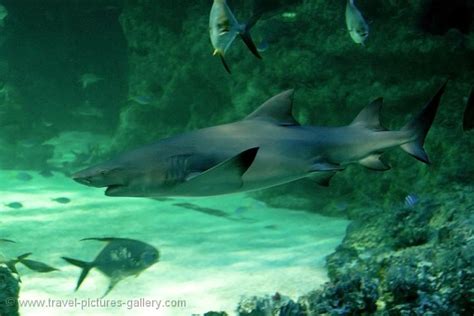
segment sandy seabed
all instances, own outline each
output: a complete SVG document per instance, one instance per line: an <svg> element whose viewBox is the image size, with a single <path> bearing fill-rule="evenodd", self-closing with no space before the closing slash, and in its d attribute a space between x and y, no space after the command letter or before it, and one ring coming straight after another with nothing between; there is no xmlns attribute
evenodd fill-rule
<svg viewBox="0 0 474 316"><path fill-rule="evenodd" d="M0 237L15 240L16 244L2 243L0 249L5 257L12 258L27 252L32 252L31 259L44 262L61 270L44 274L31 271L21 265L17 265L22 278L20 298L21 315L152 315L177 316L199 314L212 310L234 314L238 302L242 295L263 295L278 292L294 298L316 288L327 280L325 258L342 241L348 221L324 217L309 212L272 208L244 194L194 199L170 199L162 201L132 198L111 198L103 195L103 190L82 186L59 174L45 178L33 172L27 172L34 177L28 181L18 179L18 171L0 171ZM108 285L108 279L96 270L92 270L78 291L73 292L81 269L63 262L61 255L91 262L105 244L98 241L79 241L83 238L108 236L138 239L153 245L160 250L160 261L138 276L122 280L109 295L100 300ZM205 212L210 209L226 212L226 217L212 216ZM67 204L60 204L51 199L65 196L72 201ZM204 212L176 205L176 203L191 203ZM23 208L13 209L5 205L14 202L22 202Z"/></svg>

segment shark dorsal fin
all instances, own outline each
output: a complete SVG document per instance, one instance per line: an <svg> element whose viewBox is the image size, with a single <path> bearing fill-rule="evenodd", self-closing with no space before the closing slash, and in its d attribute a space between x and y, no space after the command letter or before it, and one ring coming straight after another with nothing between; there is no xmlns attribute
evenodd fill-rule
<svg viewBox="0 0 474 316"><path fill-rule="evenodd" d="M351 125L361 125L367 128L374 130L386 130L381 124L379 119L380 115L381 108L383 103L383 98L380 97L374 100L362 110L352 122Z"/></svg>
<svg viewBox="0 0 474 316"><path fill-rule="evenodd" d="M300 125L295 119L292 114L293 100L294 91L295 90L291 89L274 96L265 102L258 108L244 119L251 120L258 119L272 121L280 125Z"/></svg>

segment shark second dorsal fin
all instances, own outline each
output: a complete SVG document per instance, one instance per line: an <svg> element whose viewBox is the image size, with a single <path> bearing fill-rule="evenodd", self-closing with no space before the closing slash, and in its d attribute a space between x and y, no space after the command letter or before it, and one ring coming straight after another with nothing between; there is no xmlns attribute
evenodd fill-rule
<svg viewBox="0 0 474 316"><path fill-rule="evenodd" d="M381 108L383 103L383 98L380 97L374 100L362 110L352 122L351 125L361 125L370 129L379 131L386 130L381 124L379 119L380 115Z"/></svg>
<svg viewBox="0 0 474 316"><path fill-rule="evenodd" d="M294 91L295 90L291 89L274 96L268 100L253 112L244 119L249 120L253 120L257 119L262 120L272 121L280 125L285 125L289 126L296 125L300 125L295 119L292 114L293 100Z"/></svg>

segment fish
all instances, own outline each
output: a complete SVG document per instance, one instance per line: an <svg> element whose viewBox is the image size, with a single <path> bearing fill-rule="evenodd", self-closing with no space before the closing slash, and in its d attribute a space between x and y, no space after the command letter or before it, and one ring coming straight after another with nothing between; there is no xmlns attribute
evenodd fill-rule
<svg viewBox="0 0 474 316"><path fill-rule="evenodd" d="M86 101L84 104L73 111L72 114L78 116L91 117L98 118L102 118L104 115L103 111L91 105L89 101Z"/></svg>
<svg viewBox="0 0 474 316"><path fill-rule="evenodd" d="M44 169L37 173L40 175L45 178L49 178L54 176L54 174L51 170L47 169Z"/></svg>
<svg viewBox="0 0 474 316"><path fill-rule="evenodd" d="M18 180L26 182L32 180L33 178L29 173L23 172L19 172L17 173L15 178Z"/></svg>
<svg viewBox="0 0 474 316"><path fill-rule="evenodd" d="M409 194L405 197L404 202L405 207L409 208L413 208L420 200L420 198L415 194Z"/></svg>
<svg viewBox="0 0 474 316"><path fill-rule="evenodd" d="M110 281L108 288L102 297L105 297L115 286L118 282L125 278L133 275L137 276L146 269L159 261L159 251L149 244L136 240L131 239L110 237L98 238L85 238L81 240L94 240L106 242L107 244L92 262L87 262L65 257L61 258L71 264L83 268L75 289L77 291L91 269L95 268L108 277Z"/></svg>
<svg viewBox="0 0 474 316"><path fill-rule="evenodd" d="M5 264L10 271L18 276L18 281L21 282L20 274L16 268L16 264L20 262L31 255L33 253L26 253L21 255L16 258L9 260L4 260L0 261L0 264Z"/></svg>
<svg viewBox="0 0 474 316"><path fill-rule="evenodd" d="M5 25L5 20L8 15L8 11L4 5L0 4L0 27L4 27Z"/></svg>
<svg viewBox="0 0 474 316"><path fill-rule="evenodd" d="M14 259L4 261L0 261L0 263L5 264L11 272L17 274L19 278L20 275L16 267L17 264L20 263L22 264L30 270L42 273L46 273L59 270L46 264L38 261L28 259L26 258L33 254L31 253L26 253L21 255ZM20 277L19 279L20 283L21 281Z"/></svg>
<svg viewBox="0 0 474 316"><path fill-rule="evenodd" d="M354 0L347 0L346 8L345 13L346 25L350 35L352 39L355 43L364 45L365 42L369 35L369 27L358 8L354 5Z"/></svg>
<svg viewBox="0 0 474 316"><path fill-rule="evenodd" d="M137 96L130 96L128 100L136 103L142 105L148 105L152 103L153 99L151 96L145 95L141 95Z"/></svg>
<svg viewBox="0 0 474 316"><path fill-rule="evenodd" d="M104 80L104 78L98 77L96 74L92 73L85 73L80 76L79 80L78 80L81 85L83 89L85 89L94 84L102 80Z"/></svg>
<svg viewBox="0 0 474 316"><path fill-rule="evenodd" d="M16 243L15 242L15 241L8 239L0 238L0 242Z"/></svg>
<svg viewBox="0 0 474 316"><path fill-rule="evenodd" d="M21 209L23 206L23 204L19 202L11 202L13 203L3 204L6 206L13 209Z"/></svg>
<svg viewBox="0 0 474 316"><path fill-rule="evenodd" d="M463 117L463 131L466 132L473 129L474 127L474 87L472 87L469 96L467 100L465 109Z"/></svg>
<svg viewBox="0 0 474 316"><path fill-rule="evenodd" d="M67 204L71 202L72 201L68 198L64 197L58 197L60 198L56 198L52 199L52 201L62 204Z"/></svg>
<svg viewBox="0 0 474 316"><path fill-rule="evenodd" d="M213 56L219 56L223 65L228 73L232 73L224 58L227 51L238 35L241 38L255 57L262 59L255 44L250 35L250 31L262 14L256 14L246 23L241 24L237 20L225 0L214 0L211 9L209 19L209 29L210 37L214 50Z"/></svg>
<svg viewBox="0 0 474 316"><path fill-rule="evenodd" d="M429 164L430 160L423 147L426 136L433 122L446 86L447 80L420 111L399 130L388 130L382 127L379 120L383 99L377 98L364 108L349 125L335 127L315 126L301 126L292 115L294 90L287 90L269 99L243 120L196 130L166 138L145 146L124 153L112 159L79 171L71 175L74 181L87 186L105 189L105 195L112 197L191 197L220 195L259 190L306 178L316 177L322 183L321 174L329 178L350 164L359 164L369 169L383 171L391 168L380 159L385 150L395 147L399 147L421 162Z"/></svg>
<svg viewBox="0 0 474 316"><path fill-rule="evenodd" d="M19 262L29 269L36 272L43 273L47 273L55 271L59 271L59 269L50 266L44 263L38 261L27 259L23 259L19 260Z"/></svg>

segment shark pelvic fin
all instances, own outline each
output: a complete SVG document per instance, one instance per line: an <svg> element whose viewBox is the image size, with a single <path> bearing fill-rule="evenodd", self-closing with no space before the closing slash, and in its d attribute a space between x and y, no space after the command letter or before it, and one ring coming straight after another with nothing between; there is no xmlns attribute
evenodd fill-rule
<svg viewBox="0 0 474 316"><path fill-rule="evenodd" d="M351 125L361 125L372 130L381 131L386 130L380 123L380 113L383 102L383 98L380 97L374 100L362 110L352 122Z"/></svg>
<svg viewBox="0 0 474 316"><path fill-rule="evenodd" d="M433 122L439 106L441 98L445 90L447 82L447 80L439 89L436 93L420 112L401 129L403 131L409 131L412 135L412 141L401 145L402 149L417 159L427 164L431 163L430 162L429 158L423 147L424 141L429 130Z"/></svg>
<svg viewBox="0 0 474 316"><path fill-rule="evenodd" d="M254 111L245 118L246 120L259 119L263 120L272 121L279 125L287 126L291 126L300 125L295 119L292 114L293 102L294 91L292 88L291 90L287 90L270 98Z"/></svg>
<svg viewBox="0 0 474 316"><path fill-rule="evenodd" d="M385 163L381 160L381 154L373 154L371 155L366 157L360 160L359 161L360 164L365 167L372 170L383 171L389 170L390 166Z"/></svg>
<svg viewBox="0 0 474 316"><path fill-rule="evenodd" d="M326 187L327 187L330 185L330 181L332 178L336 173L335 171L331 171L327 172L317 172L311 173L309 177L307 178L315 182L319 185Z"/></svg>
<svg viewBox="0 0 474 316"><path fill-rule="evenodd" d="M191 185L196 186L201 186L203 187L209 184L216 185L232 183L238 183L240 188L242 184L242 176L252 164L260 147L255 147L246 150L233 157L232 157L197 175L187 178L185 183L181 184L181 186Z"/></svg>

